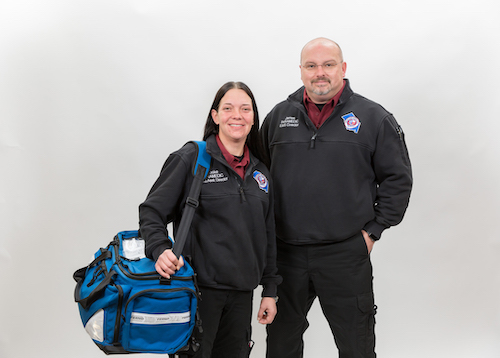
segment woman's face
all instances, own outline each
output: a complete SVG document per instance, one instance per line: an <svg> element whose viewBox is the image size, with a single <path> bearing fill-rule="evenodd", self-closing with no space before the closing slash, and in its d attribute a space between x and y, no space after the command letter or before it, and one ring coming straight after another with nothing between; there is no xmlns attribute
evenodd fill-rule
<svg viewBox="0 0 500 358"><path fill-rule="evenodd" d="M254 113L251 99L244 90L238 89L230 89L221 99L218 110L212 110L211 114L214 121L219 127L219 136L222 142L235 142L233 143L241 142L245 143L247 137L254 123Z"/></svg>

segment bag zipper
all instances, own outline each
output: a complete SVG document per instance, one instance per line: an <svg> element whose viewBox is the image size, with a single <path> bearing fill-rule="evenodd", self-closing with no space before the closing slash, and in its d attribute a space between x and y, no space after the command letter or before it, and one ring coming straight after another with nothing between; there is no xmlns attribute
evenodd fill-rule
<svg viewBox="0 0 500 358"><path fill-rule="evenodd" d="M122 262L122 258L119 254L118 245L119 247L119 241L114 245L115 257L115 263L119 268L123 274L129 278L133 279L142 280L161 280L162 276L155 271L148 272L135 274L129 272L124 268L129 268L124 264ZM170 280L171 279L183 281L188 281L193 279L193 276L182 276L184 277L171 276Z"/></svg>
<svg viewBox="0 0 500 358"><path fill-rule="evenodd" d="M165 279L155 271L153 271L145 273L134 274L129 272L125 269L126 265L122 264L121 261L117 261L117 265L120 269L124 275L131 279L142 280L168 280L166 279ZM189 281L193 279L193 276L171 276L169 280Z"/></svg>
<svg viewBox="0 0 500 358"><path fill-rule="evenodd" d="M147 294L145 293L154 292L174 292L187 291L192 293L196 298L198 297L197 293L193 290L189 288L173 288L171 289L151 289L143 290L135 294L129 298L125 306L124 312L127 312L128 307L129 303L137 297L140 296Z"/></svg>
<svg viewBox="0 0 500 358"><path fill-rule="evenodd" d="M119 285L114 285L117 289L119 293L118 303L117 308L117 313L115 321L115 325L113 341L113 345L115 346L119 345L120 347L119 339L122 314L123 298L123 290L121 286Z"/></svg>

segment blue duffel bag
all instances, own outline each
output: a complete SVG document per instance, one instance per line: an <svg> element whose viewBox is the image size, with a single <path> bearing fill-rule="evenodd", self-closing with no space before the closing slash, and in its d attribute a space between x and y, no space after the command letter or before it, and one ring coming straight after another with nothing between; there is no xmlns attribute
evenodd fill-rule
<svg viewBox="0 0 500 358"><path fill-rule="evenodd" d="M197 314L198 289L195 280L195 274L188 262L169 279L164 278L156 272L153 261L144 256L144 241L139 236L137 231L124 231L117 234L113 241L105 248L98 250L93 261L90 265L75 272L74 277L77 282L74 299L78 303L81 319L86 331L97 345L107 354L136 352L172 354L196 348L197 343L192 337L193 330L198 323Z"/></svg>

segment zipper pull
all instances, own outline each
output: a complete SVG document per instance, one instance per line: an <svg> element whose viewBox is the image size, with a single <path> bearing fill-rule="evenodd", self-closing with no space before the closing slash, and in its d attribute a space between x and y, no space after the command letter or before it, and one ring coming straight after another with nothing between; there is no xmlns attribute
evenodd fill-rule
<svg viewBox="0 0 500 358"><path fill-rule="evenodd" d="M311 138L310 145L310 149L314 149L315 145L315 141L317 136L317 132L315 132Z"/></svg>
<svg viewBox="0 0 500 358"><path fill-rule="evenodd" d="M400 140L402 141L403 139L403 132L401 126L397 126L396 130Z"/></svg>
<svg viewBox="0 0 500 358"><path fill-rule="evenodd" d="M239 190L242 204L244 202L246 202L246 199L243 188L240 185Z"/></svg>

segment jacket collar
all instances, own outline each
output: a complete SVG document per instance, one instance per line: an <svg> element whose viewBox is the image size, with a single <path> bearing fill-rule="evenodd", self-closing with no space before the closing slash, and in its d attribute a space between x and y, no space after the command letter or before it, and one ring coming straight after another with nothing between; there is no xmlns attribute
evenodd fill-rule
<svg viewBox="0 0 500 358"><path fill-rule="evenodd" d="M223 163L227 163L216 141L216 138L214 134L212 134L206 139L207 147L206 145L207 151L207 153L211 155L214 158ZM250 162L247 168L247 172L251 171L256 166L259 161L255 156L254 157L251 151L250 152Z"/></svg>

